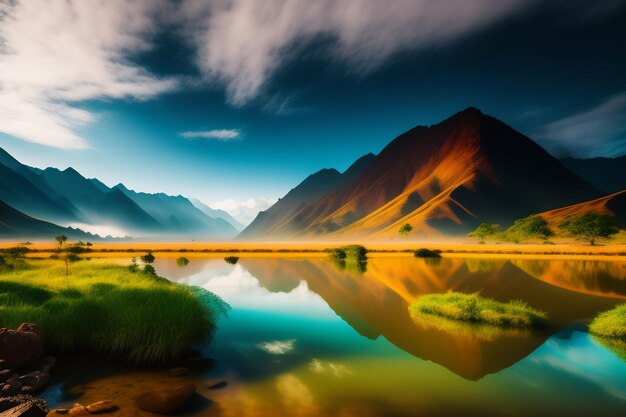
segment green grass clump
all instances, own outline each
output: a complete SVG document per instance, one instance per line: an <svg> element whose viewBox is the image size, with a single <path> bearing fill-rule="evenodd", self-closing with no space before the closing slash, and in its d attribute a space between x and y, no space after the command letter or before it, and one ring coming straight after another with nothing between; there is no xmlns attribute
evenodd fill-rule
<svg viewBox="0 0 626 417"><path fill-rule="evenodd" d="M525 302L516 300L504 303L480 296L476 293L467 294L452 291L442 294L433 294L421 296L409 306L411 315L415 319L422 315L432 315L448 319L479 324L485 324L503 327L523 328L540 326L547 320L546 314L530 307Z"/></svg>
<svg viewBox="0 0 626 417"><path fill-rule="evenodd" d="M179 257L176 259L176 263L178 267L184 267L188 265L189 263L189 259L185 257Z"/></svg>
<svg viewBox="0 0 626 417"><path fill-rule="evenodd" d="M229 257L225 257L224 260L227 263L233 265L237 264L240 258L236 256L227 256Z"/></svg>
<svg viewBox="0 0 626 417"><path fill-rule="evenodd" d="M621 304L613 309L601 313L593 319L589 326L589 330L592 334L612 339L618 339L626 342L626 304Z"/></svg>
<svg viewBox="0 0 626 417"><path fill-rule="evenodd" d="M424 248L419 248L414 254L415 257L422 258L441 258L440 251L434 251Z"/></svg>
<svg viewBox="0 0 626 417"><path fill-rule="evenodd" d="M35 322L42 328L46 348L51 351L64 352L86 349L117 357L126 358L129 362L137 364L166 362L175 359L185 352L194 344L208 341L212 338L219 315L227 312L228 305L215 295L203 289L176 284L158 276L139 272L132 273L122 265L101 264L87 261L76 264L68 277L62 263L49 260L41 261L29 261L26 268L0 273L0 327L14 328L23 322Z"/></svg>

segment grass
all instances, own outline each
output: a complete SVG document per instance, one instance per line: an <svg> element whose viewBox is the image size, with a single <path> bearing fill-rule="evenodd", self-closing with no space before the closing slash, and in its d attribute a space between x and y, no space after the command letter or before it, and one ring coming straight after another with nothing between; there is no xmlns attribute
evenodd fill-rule
<svg viewBox="0 0 626 417"><path fill-rule="evenodd" d="M85 349L123 358L134 364L161 363L176 359L194 344L209 341L214 333L218 316L227 311L228 307L219 297L202 289L173 283L163 278L139 272L132 273L125 266L100 264L84 261L72 265L70 275L66 278L64 265L59 261L45 260L41 261L30 261L21 268L0 272L0 327L15 327L24 322L35 322L42 328L46 348L52 351L67 352Z"/></svg>
<svg viewBox="0 0 626 417"><path fill-rule="evenodd" d="M589 332L597 336L605 337L606 338L620 340L626 342L626 304L621 304L611 310L607 311L601 313L593 319L589 326Z"/></svg>
<svg viewBox="0 0 626 417"><path fill-rule="evenodd" d="M409 306L411 315L414 319L426 315L434 316L452 320L484 325L490 325L502 327L521 328L537 327L545 323L547 319L546 314L529 306L525 302L517 300L504 303L480 296L476 293L468 294L450 291L442 294L433 294L421 296Z"/></svg>

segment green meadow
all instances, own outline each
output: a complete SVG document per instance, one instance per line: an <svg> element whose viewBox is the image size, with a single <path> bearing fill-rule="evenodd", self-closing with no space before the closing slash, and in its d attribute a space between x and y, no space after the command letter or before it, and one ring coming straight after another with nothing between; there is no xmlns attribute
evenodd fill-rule
<svg viewBox="0 0 626 417"><path fill-rule="evenodd" d="M64 263L54 260L30 260L14 268L5 268L0 274L0 327L16 328L22 322L36 322L42 329L47 349L58 352L89 350L124 359L135 364L160 363L175 359L190 349L194 344L208 341L212 338L219 315L227 313L228 305L215 295L200 288L178 285L158 276L138 270L134 271L124 266L83 261L72 264L67 276Z"/></svg>

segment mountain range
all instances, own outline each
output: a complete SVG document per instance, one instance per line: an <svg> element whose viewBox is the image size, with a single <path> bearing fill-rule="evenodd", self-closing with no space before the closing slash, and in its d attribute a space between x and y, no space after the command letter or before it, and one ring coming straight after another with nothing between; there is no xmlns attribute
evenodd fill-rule
<svg viewBox="0 0 626 417"><path fill-rule="evenodd" d="M62 233L83 238L94 237L77 229L100 231L103 235L113 231L118 235L144 238L193 239L215 240L233 238L243 226L224 211L212 209L199 202L195 204L183 196L172 196L161 193L153 194L135 192L120 184L110 188L97 179L87 179L72 168L61 170L54 168L38 169L22 164L5 151L0 148L0 228L0 237L27 237L31 238L46 237Z"/></svg>
<svg viewBox="0 0 626 417"><path fill-rule="evenodd" d="M393 140L377 155L369 154L361 158L343 173L330 169L324 169L310 176L267 210L261 213L237 238L244 239L310 239L318 237L344 239L355 237L373 239L399 238L399 228L406 223L413 225L412 235L421 237L455 235L464 235L482 222L496 223L506 227L518 218L599 199L625 182L626 169L613 175L611 169L597 169L595 162L589 162L594 168L590 168L583 162L575 172L567 166L570 161L559 161L529 138L504 123L473 108L468 108L433 126L417 126ZM624 218L623 205L618 204L619 215ZM620 178L609 181L611 175Z"/></svg>
<svg viewBox="0 0 626 417"><path fill-rule="evenodd" d="M61 170L54 168L39 169L22 164L0 148L0 238L47 238L60 233L83 238L95 237L82 231L146 239L197 240L223 240L235 237L246 240L323 239L348 240L354 238L380 240L399 238L399 228L408 222L413 228L410 235L421 238L464 235L482 222L496 223L506 227L518 218L541 213L553 223L567 216L593 210L611 214L626 223L626 158L557 159L529 138L504 123L473 108L468 108L435 125L415 127L394 139L377 155L369 153L356 160L347 170L323 169L309 176L268 209L260 213L247 228L223 211L212 209L200 201L161 193L150 194L131 190L122 184L109 187L97 179L88 179L72 168Z"/></svg>

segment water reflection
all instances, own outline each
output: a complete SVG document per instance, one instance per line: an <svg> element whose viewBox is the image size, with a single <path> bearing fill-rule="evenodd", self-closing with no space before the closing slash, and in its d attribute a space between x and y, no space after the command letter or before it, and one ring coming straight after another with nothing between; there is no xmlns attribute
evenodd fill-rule
<svg viewBox="0 0 626 417"><path fill-rule="evenodd" d="M370 258L365 272L341 270L323 258L242 258L237 265L228 265L221 259L192 259L187 268L177 268L173 259L156 259L157 272L183 283L202 286L222 296L233 308L228 319L221 322L213 344L205 348L205 356L216 359L216 369L191 375L194 384L202 388L226 379L227 388L201 392L215 402L202 415L239 416L307 416L330 415L353 416L468 415L616 415L626 407L626 361L622 360L623 348L589 336L583 322L623 301L626 291L622 286L624 263L584 263L579 270L569 261L553 260L547 261L445 258L434 264L415 258ZM471 328L432 320L415 323L407 307L418 295L446 291L476 292L501 301L520 299L548 313L552 326L542 331L505 331ZM119 387L145 377L132 370L90 382L87 387ZM68 393L72 387L69 383L62 389ZM87 388L86 397L96 395Z"/></svg>

